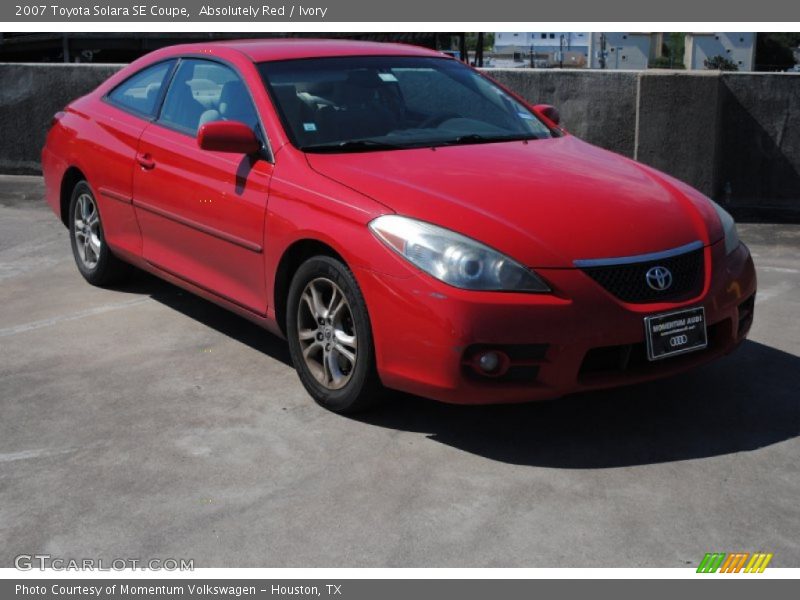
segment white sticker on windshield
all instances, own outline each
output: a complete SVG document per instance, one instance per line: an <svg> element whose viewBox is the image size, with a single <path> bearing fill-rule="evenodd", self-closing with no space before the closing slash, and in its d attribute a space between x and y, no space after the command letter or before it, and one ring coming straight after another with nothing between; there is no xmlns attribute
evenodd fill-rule
<svg viewBox="0 0 800 600"><path fill-rule="evenodd" d="M313 132L317 131L317 127L315 123L311 122L305 122L307 123L303 123L303 127L306 132Z"/></svg>
<svg viewBox="0 0 800 600"><path fill-rule="evenodd" d="M398 80L394 74L390 73L379 73L378 75L382 81L387 82L397 82Z"/></svg>
<svg viewBox="0 0 800 600"><path fill-rule="evenodd" d="M527 113L518 112L518 116L523 119L532 120L534 120L534 117L531 115Z"/></svg>

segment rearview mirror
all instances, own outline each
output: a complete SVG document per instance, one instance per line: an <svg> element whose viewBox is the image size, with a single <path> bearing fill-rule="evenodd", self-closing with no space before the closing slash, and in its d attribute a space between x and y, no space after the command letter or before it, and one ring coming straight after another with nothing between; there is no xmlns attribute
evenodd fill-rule
<svg viewBox="0 0 800 600"><path fill-rule="evenodd" d="M541 115L545 117L549 120L556 125L560 125L560 115L558 110L554 106L546 104L539 104L534 106L534 110Z"/></svg>
<svg viewBox="0 0 800 600"><path fill-rule="evenodd" d="M198 145L201 149L213 151L251 155L259 151L262 147L253 130L242 122L232 121L213 121L200 126L197 136Z"/></svg>

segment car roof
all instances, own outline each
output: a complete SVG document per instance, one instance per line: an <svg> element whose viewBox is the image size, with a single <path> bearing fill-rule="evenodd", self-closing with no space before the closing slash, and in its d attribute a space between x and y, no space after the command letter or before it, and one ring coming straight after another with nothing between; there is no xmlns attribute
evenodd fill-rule
<svg viewBox="0 0 800 600"><path fill-rule="evenodd" d="M322 39L282 38L280 39L251 39L216 41L204 43L187 44L170 47L171 53L214 53L215 49L227 48L244 54L254 62L321 57L344 56L412 56L447 57L443 53L417 46L404 44L363 41Z"/></svg>

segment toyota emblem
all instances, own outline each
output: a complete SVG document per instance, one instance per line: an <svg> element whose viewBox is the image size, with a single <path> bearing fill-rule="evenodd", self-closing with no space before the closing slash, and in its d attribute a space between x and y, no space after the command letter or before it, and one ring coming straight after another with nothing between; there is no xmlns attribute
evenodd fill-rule
<svg viewBox="0 0 800 600"><path fill-rule="evenodd" d="M661 266L655 266L646 271L645 278L648 286L655 291L664 291L670 288L673 281L673 277L671 271L665 267Z"/></svg>

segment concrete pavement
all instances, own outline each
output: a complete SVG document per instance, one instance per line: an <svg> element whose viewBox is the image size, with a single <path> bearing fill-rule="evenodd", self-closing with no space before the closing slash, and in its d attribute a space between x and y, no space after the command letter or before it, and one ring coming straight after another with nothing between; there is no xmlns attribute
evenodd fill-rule
<svg viewBox="0 0 800 600"><path fill-rule="evenodd" d="M15 555L42 553L68 558L193 558L197 567L276 566L617 566L681 567L696 564L709 551L774 551L772 566L800 566L800 225L742 225L739 231L754 253L759 277L759 293L751 339L735 354L697 371L661 382L525 406L464 408L400 396L375 413L354 419L329 414L310 401L290 365L284 343L222 309L144 274L118 290L101 290L85 284L72 263L67 232L42 202L40 179L0 177L0 541L0 567L12 566Z"/></svg>

